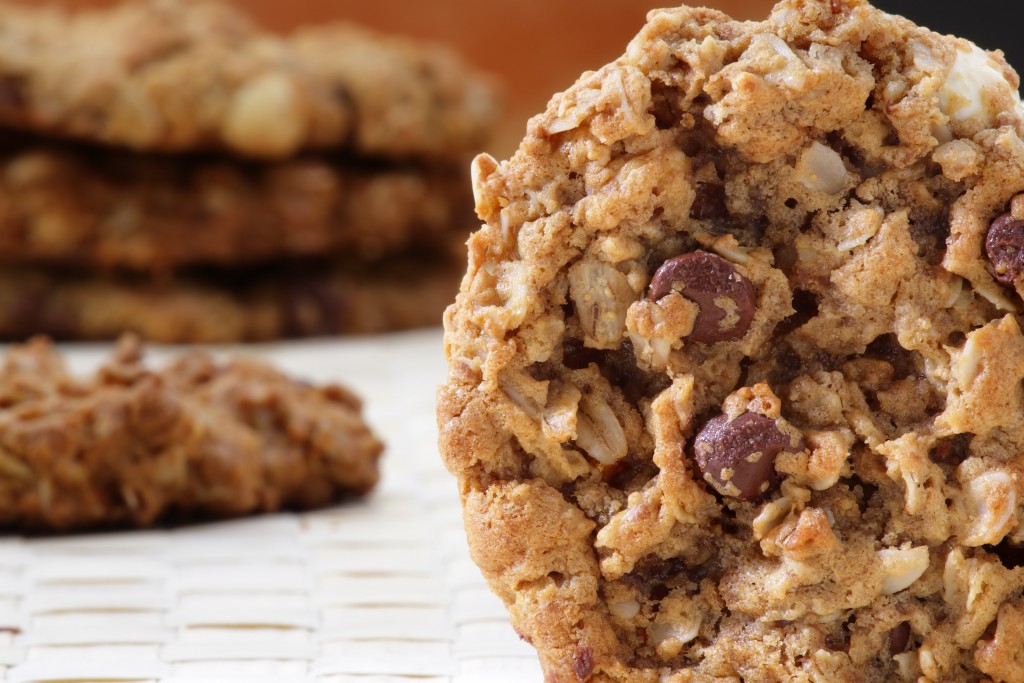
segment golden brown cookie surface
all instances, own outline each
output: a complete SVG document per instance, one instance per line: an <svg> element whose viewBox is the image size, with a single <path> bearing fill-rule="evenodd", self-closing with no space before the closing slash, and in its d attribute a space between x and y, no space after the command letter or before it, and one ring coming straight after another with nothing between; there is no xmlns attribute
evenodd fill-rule
<svg viewBox="0 0 1024 683"><path fill-rule="evenodd" d="M251 267L219 267L188 269L167 277L155 278L119 271L99 273L59 266L12 266L0 270L0 339L20 341L40 333L61 340L112 340L129 331L149 341L167 343L229 343L277 340L303 337L372 334L439 325L445 308L459 287L460 267L447 244L439 249L418 249L392 254L384 259L366 262L351 258L293 260Z"/></svg>
<svg viewBox="0 0 1024 683"><path fill-rule="evenodd" d="M381 443L363 421L360 399L339 384L316 387L291 379L263 362L245 358L219 363L203 352L192 351L160 371L146 368L137 339L125 337L110 360L92 378L71 377L49 342L41 337L8 352L0 365L0 464L3 470L0 526L7 530L64 531L101 526L146 526L171 515L184 518L228 516L325 505L342 496L369 492L377 482Z"/></svg>
<svg viewBox="0 0 1024 683"><path fill-rule="evenodd" d="M532 121L519 151L505 163L481 156L474 166L477 211L486 224L469 241L469 271L446 319L449 380L439 396L441 447L447 466L461 479L470 548L522 635L538 649L549 681L634 682L918 681L1018 681L1024 641L1017 628L1024 605L1024 342L1019 316L1024 290L1024 116L1013 71L998 57L959 39L940 36L858 1L785 0L763 23L738 23L717 12L684 8L655 12L621 59L581 79Z"/></svg>
<svg viewBox="0 0 1024 683"><path fill-rule="evenodd" d="M243 267L289 259L344 255L373 261L412 247L433 248L469 231L472 200L463 163L377 163L332 155L312 155L276 162L247 162L208 155L159 156L45 141L0 129L0 264L117 269L164 275L196 266Z"/></svg>
<svg viewBox="0 0 1024 683"><path fill-rule="evenodd" d="M231 5L215 0L147 0L73 14L52 8L0 4L0 123L44 134L148 151L173 152L218 149L254 158L284 158L306 149L344 148L375 156L426 156L451 158L474 152L487 137L498 111L489 80L443 48L385 36L342 23L279 36L264 31Z"/></svg>

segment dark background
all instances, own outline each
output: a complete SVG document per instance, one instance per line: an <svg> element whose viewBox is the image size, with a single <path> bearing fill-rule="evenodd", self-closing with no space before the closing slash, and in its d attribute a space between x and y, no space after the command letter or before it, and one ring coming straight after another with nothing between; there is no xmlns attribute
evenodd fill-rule
<svg viewBox="0 0 1024 683"><path fill-rule="evenodd" d="M1002 49L1008 62L1020 73L1024 70L1024 2L1016 0L874 0L874 5L888 12L900 14L939 33L953 34L970 39L983 48L991 50Z"/></svg>

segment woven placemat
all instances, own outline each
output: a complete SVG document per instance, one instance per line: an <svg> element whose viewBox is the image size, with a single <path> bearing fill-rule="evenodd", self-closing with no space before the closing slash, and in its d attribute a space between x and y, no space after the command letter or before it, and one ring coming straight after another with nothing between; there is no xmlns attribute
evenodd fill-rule
<svg viewBox="0 0 1024 683"><path fill-rule="evenodd" d="M437 454L433 393L445 377L440 330L344 341L249 347L242 352L266 357L296 376L320 382L341 381L365 398L367 418L387 444L381 487L366 500L310 514L286 514L168 530L34 539L0 537L0 681L155 681L178 683L530 683L543 680L533 651L517 638L498 599L491 595L467 553L454 479L444 471ZM72 369L91 370L109 349L97 346L65 346Z"/></svg>

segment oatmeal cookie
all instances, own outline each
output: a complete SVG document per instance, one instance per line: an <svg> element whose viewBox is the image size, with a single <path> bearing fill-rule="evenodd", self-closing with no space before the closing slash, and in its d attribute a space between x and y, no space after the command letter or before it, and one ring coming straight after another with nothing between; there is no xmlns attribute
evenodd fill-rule
<svg viewBox="0 0 1024 683"><path fill-rule="evenodd" d="M106 9L69 13L51 8L32 8L0 3L0 123L26 130L143 150L170 151L221 148L244 156L282 158L306 148L350 148L364 154L387 156L423 155L449 157L476 151L489 134L498 110L490 81L442 47L381 35L342 23L279 37L262 30L228 4L207 0L141 0Z"/></svg>
<svg viewBox="0 0 1024 683"><path fill-rule="evenodd" d="M351 260L283 262L258 267L193 269L159 279L123 272L101 273L62 268L0 267L0 339L23 340L39 333L63 340L112 340L125 332L134 332L146 340L165 343L221 343L266 341L301 337L370 334L439 325L444 310L457 292L461 269L446 251L420 250L373 262Z"/></svg>
<svg viewBox="0 0 1024 683"><path fill-rule="evenodd" d="M367 260L416 245L431 246L470 226L472 199L461 163L387 164L318 155L268 163L249 163L210 155L165 157L76 145L17 140L9 132L0 145L0 263L87 266L165 273L191 265L210 264L235 266L281 259L344 252Z"/></svg>
<svg viewBox="0 0 1024 683"><path fill-rule="evenodd" d="M714 10L682 8L654 12L620 59L582 78L532 121L518 151L505 163L481 155L474 164L477 211L485 224L469 241L469 266L457 301L445 315L448 383L439 393L440 447L448 468L459 478L471 551L523 638L536 647L550 683L1024 682L1024 334L1024 119L1016 75L1002 58L961 39L938 35L859 0L783 0L764 23L737 22Z"/></svg>
<svg viewBox="0 0 1024 683"><path fill-rule="evenodd" d="M140 344L133 338L123 338L111 360L88 380L70 376L49 341L41 337L11 350L0 364L0 483L0 525L7 529L61 531L90 527L147 525L166 517L227 516L325 505L347 494L364 494L375 486L382 445L362 420L360 400L340 385L316 387L290 379L261 361L240 359L218 364L206 353L191 351L160 371L145 368Z"/></svg>

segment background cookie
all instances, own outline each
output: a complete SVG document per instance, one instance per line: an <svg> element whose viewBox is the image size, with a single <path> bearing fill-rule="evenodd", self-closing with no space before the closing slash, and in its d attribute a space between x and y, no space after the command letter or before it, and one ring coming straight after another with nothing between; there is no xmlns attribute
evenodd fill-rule
<svg viewBox="0 0 1024 683"><path fill-rule="evenodd" d="M39 339L10 351L0 367L0 437L4 495L0 507L0 526L7 529L61 531L99 526L145 526L171 515L187 518L236 515L325 505L342 496L367 493L378 481L377 461L383 446L362 420L360 400L341 386L312 387L292 380L262 362L241 359L219 364L202 352L187 353L159 372L145 368L138 340L125 337L108 363L89 379L71 377L47 340Z"/></svg>
<svg viewBox="0 0 1024 683"><path fill-rule="evenodd" d="M266 341L301 337L380 333L436 325L457 289L462 267L447 249L438 247L391 254L386 260L365 262L355 259L283 261L263 266L191 269L154 279L126 272L94 272L63 267L8 267L0 270L0 339L19 340L40 333L59 340L104 340L130 331L148 340L166 343L228 343Z"/></svg>
<svg viewBox="0 0 1024 683"><path fill-rule="evenodd" d="M497 103L487 80L444 49L383 36L341 23L285 38L267 33L225 2L148 0L74 14L45 8L0 4L0 121L10 127L139 150L171 152L212 148L257 158L283 158L305 149L350 147L363 154L453 156L473 151L484 141L497 113Z"/></svg>
<svg viewBox="0 0 1024 683"><path fill-rule="evenodd" d="M500 109L493 81L442 46L384 35L336 21L276 35L257 26L235 6L214 0L142 0L82 11L0 2L0 338L20 340L39 333L63 339L113 339L128 331L153 341L189 343L234 342L391 331L437 325L457 286L458 274L448 246L464 240L472 225L468 162L491 135Z"/></svg>
<svg viewBox="0 0 1024 683"><path fill-rule="evenodd" d="M154 156L84 145L56 144L0 130L0 251L0 263L127 269L135 272L164 274L195 265L243 266L304 257L346 255L371 261L415 246L432 247L468 230L472 202L468 174L457 162L426 164L347 159L336 155L305 156L269 163L238 161L211 155Z"/></svg>
<svg viewBox="0 0 1024 683"><path fill-rule="evenodd" d="M450 383L439 394L441 449L448 467L460 477L470 548L525 639L536 647L551 681L1019 681L1024 652L1019 613L1024 606L1024 408L1019 245L1024 245L1024 118L1014 73L999 56L876 10L863 1L786 0L762 24L734 22L718 12L685 8L656 12L619 60L582 78L533 120L518 153L502 164L481 156L474 166L478 213L487 224L469 240L469 270L445 324Z"/></svg>

